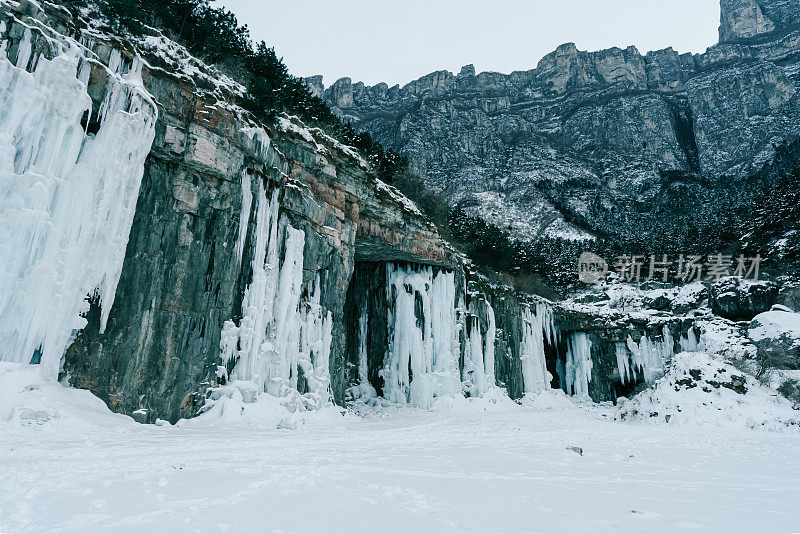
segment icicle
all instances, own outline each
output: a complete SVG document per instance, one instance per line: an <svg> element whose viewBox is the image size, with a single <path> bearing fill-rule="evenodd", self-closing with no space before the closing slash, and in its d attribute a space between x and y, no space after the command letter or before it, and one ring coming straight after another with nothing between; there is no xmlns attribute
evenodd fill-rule
<svg viewBox="0 0 800 534"><path fill-rule="evenodd" d="M358 383L347 389L346 396L351 400L356 401L367 402L377 397L377 393L375 389L369 382L368 353L369 319L368 310L365 306L362 310L358 320L359 343L358 358Z"/></svg>
<svg viewBox="0 0 800 534"><path fill-rule="evenodd" d="M359 351L358 370L359 384L369 384L368 371L368 308L365 306L359 318Z"/></svg>
<svg viewBox="0 0 800 534"><path fill-rule="evenodd" d="M624 384L633 380L634 378L631 371L630 364L630 353L627 347L627 344L623 342L618 342L615 344L616 352L616 357L620 380Z"/></svg>
<svg viewBox="0 0 800 534"><path fill-rule="evenodd" d="M285 259L281 266L275 315L275 327L276 337L274 347L275 353L268 368L266 379L266 392L279 397L286 386L296 390L297 364L299 357L299 347L300 329L298 309L302 288L303 252L305 233L286 224Z"/></svg>
<svg viewBox="0 0 800 534"><path fill-rule="evenodd" d="M696 335L693 327L689 327L687 335L680 338L680 346L682 352L695 352L699 351L699 342Z"/></svg>
<svg viewBox="0 0 800 534"><path fill-rule="evenodd" d="M547 371L545 353L545 338L550 343L554 343L557 337L551 309L545 302L537 302L534 313L528 306L523 308L522 325L522 339L520 347L520 357L522 365L523 387L524 394L534 394L550 387L552 375Z"/></svg>
<svg viewBox="0 0 800 534"><path fill-rule="evenodd" d="M333 316L321 306L322 290L321 278L318 273L307 292L307 298L303 299L303 254L306 234L279 219L278 190L274 191L268 201L263 184L260 180L256 200L254 239L252 265L252 279L245 291L242 304L243 316L238 327L231 319L224 324L220 345L221 358L226 365L235 360L231 379L254 381L263 391L276 396L284 396L298 390L298 380L301 370L314 404L331 402L329 363L332 340ZM251 207L243 212L239 232L240 237L246 235L246 226ZM249 188L249 176L243 174L243 205L247 196L244 190ZM279 266L279 242L282 238L284 258Z"/></svg>
<svg viewBox="0 0 800 534"><path fill-rule="evenodd" d="M434 396L452 396L461 393L461 383L459 377L459 361L460 349L458 339L458 322L455 301L456 296L455 285L455 274L451 271L438 271L432 278L429 301L431 315L432 373Z"/></svg>
<svg viewBox="0 0 800 534"><path fill-rule="evenodd" d="M15 64L18 69L26 70L29 62L32 50L32 41L31 43L32 36L30 28L26 28L18 47L16 63Z"/></svg>
<svg viewBox="0 0 800 534"><path fill-rule="evenodd" d="M122 55L118 49L112 49L109 59L108 66L109 71L115 74L120 73L121 66L122 62Z"/></svg>
<svg viewBox="0 0 800 534"><path fill-rule="evenodd" d="M5 21L0 21L0 38L3 41L0 41L0 59L5 59L7 54L7 49L8 39L4 36L6 29L6 25Z"/></svg>
<svg viewBox="0 0 800 534"><path fill-rule="evenodd" d="M486 392L487 388L487 382L484 364L484 344L480 329L480 317L474 300L470 304L468 314L467 343L465 349L465 353L463 375L465 390L470 396L479 396Z"/></svg>
<svg viewBox="0 0 800 534"><path fill-rule="evenodd" d="M245 169L242 174L241 181L242 199L242 203L238 228L238 234L235 249L240 264L242 260L245 242L249 223L250 213L252 206L251 178Z"/></svg>
<svg viewBox="0 0 800 534"><path fill-rule="evenodd" d="M270 145L271 147L271 139L263 128L248 127L241 130L241 133L249 140L251 150L259 157L261 161L267 161Z"/></svg>
<svg viewBox="0 0 800 534"><path fill-rule="evenodd" d="M460 390L457 347L454 343L456 325L454 273L441 271L434 276L432 267L426 266L404 266L388 263L387 268L387 286L389 333L389 345L381 374L384 379L384 397L393 402L408 403L421 408L430 408L436 396L453 395ZM417 301L421 304L421 317L416 317Z"/></svg>
<svg viewBox="0 0 800 534"><path fill-rule="evenodd" d="M484 344L484 367L487 383L490 388L496 386L495 369L495 352L496 326L494 310L488 301L486 301L487 320L488 324Z"/></svg>
<svg viewBox="0 0 800 534"><path fill-rule="evenodd" d="M468 315L471 319L471 328L468 329L467 344L465 348L465 362L463 371L464 389L471 396L481 396L491 388L495 386L494 361L495 323L494 312L489 303L482 300L486 312L487 328L485 336L481 334L481 319L477 301L473 300L470 305Z"/></svg>
<svg viewBox="0 0 800 534"><path fill-rule="evenodd" d="M77 77L83 84L88 86L89 81L91 76L91 63L84 58L81 58L80 60L78 72Z"/></svg>
<svg viewBox="0 0 800 534"><path fill-rule="evenodd" d="M263 184L259 181L256 208L251 283L245 290L242 305L243 316L238 327L231 321L226 322L225 328L232 337L235 333L236 343L225 337L221 343L221 356L225 364L236 358L235 374L242 380L266 377L266 361L258 356L272 347L267 338L266 330L272 321L277 279L279 273L277 245L278 205L278 192L274 191L270 200L267 199Z"/></svg>
<svg viewBox="0 0 800 534"><path fill-rule="evenodd" d="M576 396L588 396L589 392L588 387L591 380L591 372L593 366L591 356L591 341L586 333L580 332L575 332L570 337L568 341L565 369L565 384L567 393Z"/></svg>
<svg viewBox="0 0 800 534"><path fill-rule="evenodd" d="M662 340L658 341L653 341L647 336L642 336L638 344L629 336L627 342L627 346L631 353L634 369L641 370L645 380L648 383L653 381L663 374L667 362L672 358L674 351L674 342L670 331L668 327L664 326L662 330Z"/></svg>
<svg viewBox="0 0 800 534"><path fill-rule="evenodd" d="M309 392L321 397L328 397L330 383L329 368L329 361L332 338L332 314L322 308L320 303L321 295L320 275L318 273L315 279L307 303L301 304L300 319L300 351L298 357L298 364L302 369L308 385Z"/></svg>
<svg viewBox="0 0 800 534"><path fill-rule="evenodd" d="M92 105L85 83L77 78L78 56L61 54L50 61L43 57L32 74L23 68L30 60L30 30L26 30L15 65L0 57L0 258L0 344L3 348L1 359L28 363L37 348L41 353L41 368L45 377L56 379L62 357L74 332L87 324L81 315L88 310L87 296L94 295L101 305L100 329L104 329L112 307L126 249L146 157L154 138L157 110L149 95L139 85L129 86L126 81L109 77L108 91L120 86L141 104L134 113L127 107L107 106L106 119L93 139L85 139L80 120Z"/></svg>

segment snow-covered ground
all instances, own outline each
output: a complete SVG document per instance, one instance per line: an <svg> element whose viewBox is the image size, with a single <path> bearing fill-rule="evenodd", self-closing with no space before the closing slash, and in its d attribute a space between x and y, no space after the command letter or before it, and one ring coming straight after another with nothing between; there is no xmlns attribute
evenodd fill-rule
<svg viewBox="0 0 800 534"><path fill-rule="evenodd" d="M278 425L266 415L265 424L212 412L183 426L144 426L111 412L89 393L37 380L34 369L1 365L0 376L0 533L128 533L399 532L797 532L800 528L800 432L790 427L781 432L755 431L738 424L700 425L613 420L617 410L609 406L584 406L552 393L520 406L506 399L453 400L427 411L405 408L364 409L343 414L332 408L295 421L297 425Z"/></svg>

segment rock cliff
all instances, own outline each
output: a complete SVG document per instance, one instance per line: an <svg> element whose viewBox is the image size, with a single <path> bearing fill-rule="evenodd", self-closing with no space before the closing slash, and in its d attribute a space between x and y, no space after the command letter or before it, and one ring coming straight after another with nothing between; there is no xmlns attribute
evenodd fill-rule
<svg viewBox="0 0 800 534"><path fill-rule="evenodd" d="M439 70L401 87L382 83L371 87L344 77L325 89L319 76L307 79L307 84L324 97L336 112L383 143L405 154L423 178L459 199L478 199L466 204L521 239L542 235L582 236L563 219L582 221L583 230L604 232L614 225L626 224L622 214L670 208L675 198L670 192L681 187L713 191L717 182L743 176L772 158L774 146L800 135L800 77L800 5L790 0L722 0L720 42L701 54L680 53L670 48L643 54L633 47L584 52L569 42L543 58L534 69L504 74L489 72L478 73L468 64L457 74ZM528 223L515 230L517 221Z"/></svg>
<svg viewBox="0 0 800 534"><path fill-rule="evenodd" d="M611 400L656 377L675 350L696 345L693 318L654 310L641 314L549 302L489 281L448 245L411 201L378 179L357 152L293 117L280 116L275 124L261 124L235 104L244 88L155 31L134 41L105 33L54 4L7 2L0 7L0 76L8 82L0 98L0 157L0 246L9 260L0 280L0 359L39 365L44 376L91 390L113 409L149 422L193 416L232 383L248 385L224 390L271 393L296 409L311 409L327 402L395 402L428 408L439 395L483 395L499 385L514 399L552 387L597 400ZM660 162L671 168L693 167L704 154L689 136L690 82L697 79L698 59L667 52L641 58L633 49L585 54L568 45L543 59L538 70L504 77L464 70L457 76L438 72L400 90L339 82L330 90L341 110L373 96L376 110L386 101L405 101L413 110L396 121L420 149L417 164L435 170L438 159L489 174L500 192L535 178L586 192L622 179L598 174L589 156L600 154L609 165L643 171ZM419 124L459 134L429 153ZM795 99L790 73L784 88L772 91L766 105L781 112ZM760 60L752 66L777 83L782 66ZM558 218L555 206L524 192L519 198ZM621 150L609 156L595 145L599 136ZM640 160L625 161L624 153L641 141ZM504 165L518 175L495 175L492 165ZM509 87L523 87L524 101L510 97ZM462 174L457 189L475 181L475 174ZM396 124L386 116L375 115L374 124ZM500 158L504 145L516 147ZM595 98L607 95L600 109ZM596 120L594 133L584 125Z"/></svg>

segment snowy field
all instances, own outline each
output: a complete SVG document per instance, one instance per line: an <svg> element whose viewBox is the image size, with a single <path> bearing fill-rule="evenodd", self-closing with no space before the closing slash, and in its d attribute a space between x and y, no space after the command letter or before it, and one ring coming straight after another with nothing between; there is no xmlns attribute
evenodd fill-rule
<svg viewBox="0 0 800 534"><path fill-rule="evenodd" d="M549 393L520 407L508 400L453 400L427 411L402 408L368 409L344 415L333 409L275 425L276 406L252 405L253 418L212 415L178 427L135 424L129 417L112 414L90 393L36 381L31 371L0 373L0 533L147 533L476 532L800 532L800 434L795 429L776 432L750 430L742 425L698 425L613 421L613 407L576 405L565 398ZM568 448L581 447L583 455Z"/></svg>

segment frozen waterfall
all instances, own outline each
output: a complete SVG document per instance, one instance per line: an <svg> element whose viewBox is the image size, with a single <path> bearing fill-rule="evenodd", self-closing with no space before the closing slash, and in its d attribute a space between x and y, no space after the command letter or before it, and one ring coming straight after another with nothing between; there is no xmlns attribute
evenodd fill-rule
<svg viewBox="0 0 800 534"><path fill-rule="evenodd" d="M252 261L252 280L245 290L242 305L242 317L238 325L232 319L225 322L221 337L221 358L226 365L233 364L230 379L255 382L262 391L278 396L305 389L321 402L330 402L330 385L329 362L332 339L333 316L321 306L321 274L308 284L303 284L303 258L305 235L303 231L294 228L279 216L278 190L273 191L268 198L262 179L245 174L242 181L243 205L255 206L254 251ZM258 181L255 200L246 200L252 189L251 178ZM247 225L250 218L247 210L243 209L240 225ZM240 227L239 235L243 244L247 230ZM305 381L305 386L298 381L301 375Z"/></svg>
<svg viewBox="0 0 800 534"><path fill-rule="evenodd" d="M431 266L387 264L387 284L389 343L381 375L384 379L384 397L390 401L425 408L431 407L435 397L460 394L458 328L456 318L454 273L445 271L434 272Z"/></svg>
<svg viewBox="0 0 800 534"><path fill-rule="evenodd" d="M591 380L591 374L593 365L591 355L591 341L585 332L575 332L568 339L565 369L565 384L567 393L576 396L589 396L589 384Z"/></svg>
<svg viewBox="0 0 800 534"><path fill-rule="evenodd" d="M638 372L646 382L652 382L662 375L666 366L674 354L674 339L668 325L663 325L660 338L655 339L647 335L642 336L637 344L629 335L626 343L617 343L617 361L620 378L623 383L635 381ZM689 327L686 335L680 337L679 341L680 351L693 352L701 349L693 327Z"/></svg>
<svg viewBox="0 0 800 534"><path fill-rule="evenodd" d="M487 326L485 334L481 334L480 316L474 299L470 305L468 314L469 324L464 360L463 378L465 391L471 396L480 396L496 385L495 374L495 346L496 328L494 311L488 301L481 301L485 307Z"/></svg>
<svg viewBox="0 0 800 534"><path fill-rule="evenodd" d="M525 395L534 394L549 388L552 378L551 374L547 371L545 353L545 340L548 344L557 342L557 331L553 319L551 306L544 302L537 302L533 309L529 306L523 308L522 326L523 330L520 351L520 357L522 364L523 388Z"/></svg>
<svg viewBox="0 0 800 534"><path fill-rule="evenodd" d="M667 364L671 359L674 353L674 342L669 327L665 325L662 329L662 334L661 339L651 339L648 335L644 335L637 344L630 335L627 340L627 346L631 353L631 358L634 369L642 373L644 380L649 383L653 381L662 375Z"/></svg>
<svg viewBox="0 0 800 534"><path fill-rule="evenodd" d="M144 168L154 136L157 110L149 94L144 90L137 65L124 69L120 64L110 67L96 134L87 134L81 122L92 117L92 101L86 88L90 70L98 62L88 63L78 43L50 41L53 47L64 52L50 60L33 54L31 29L26 29L14 63L5 57L8 43L3 43L0 64L0 258L0 332L1 360L29 363L39 356L44 376L56 379L63 355L75 331L87 325L82 315L89 309L89 297L95 297L101 306L101 329L105 328L115 297Z"/></svg>

